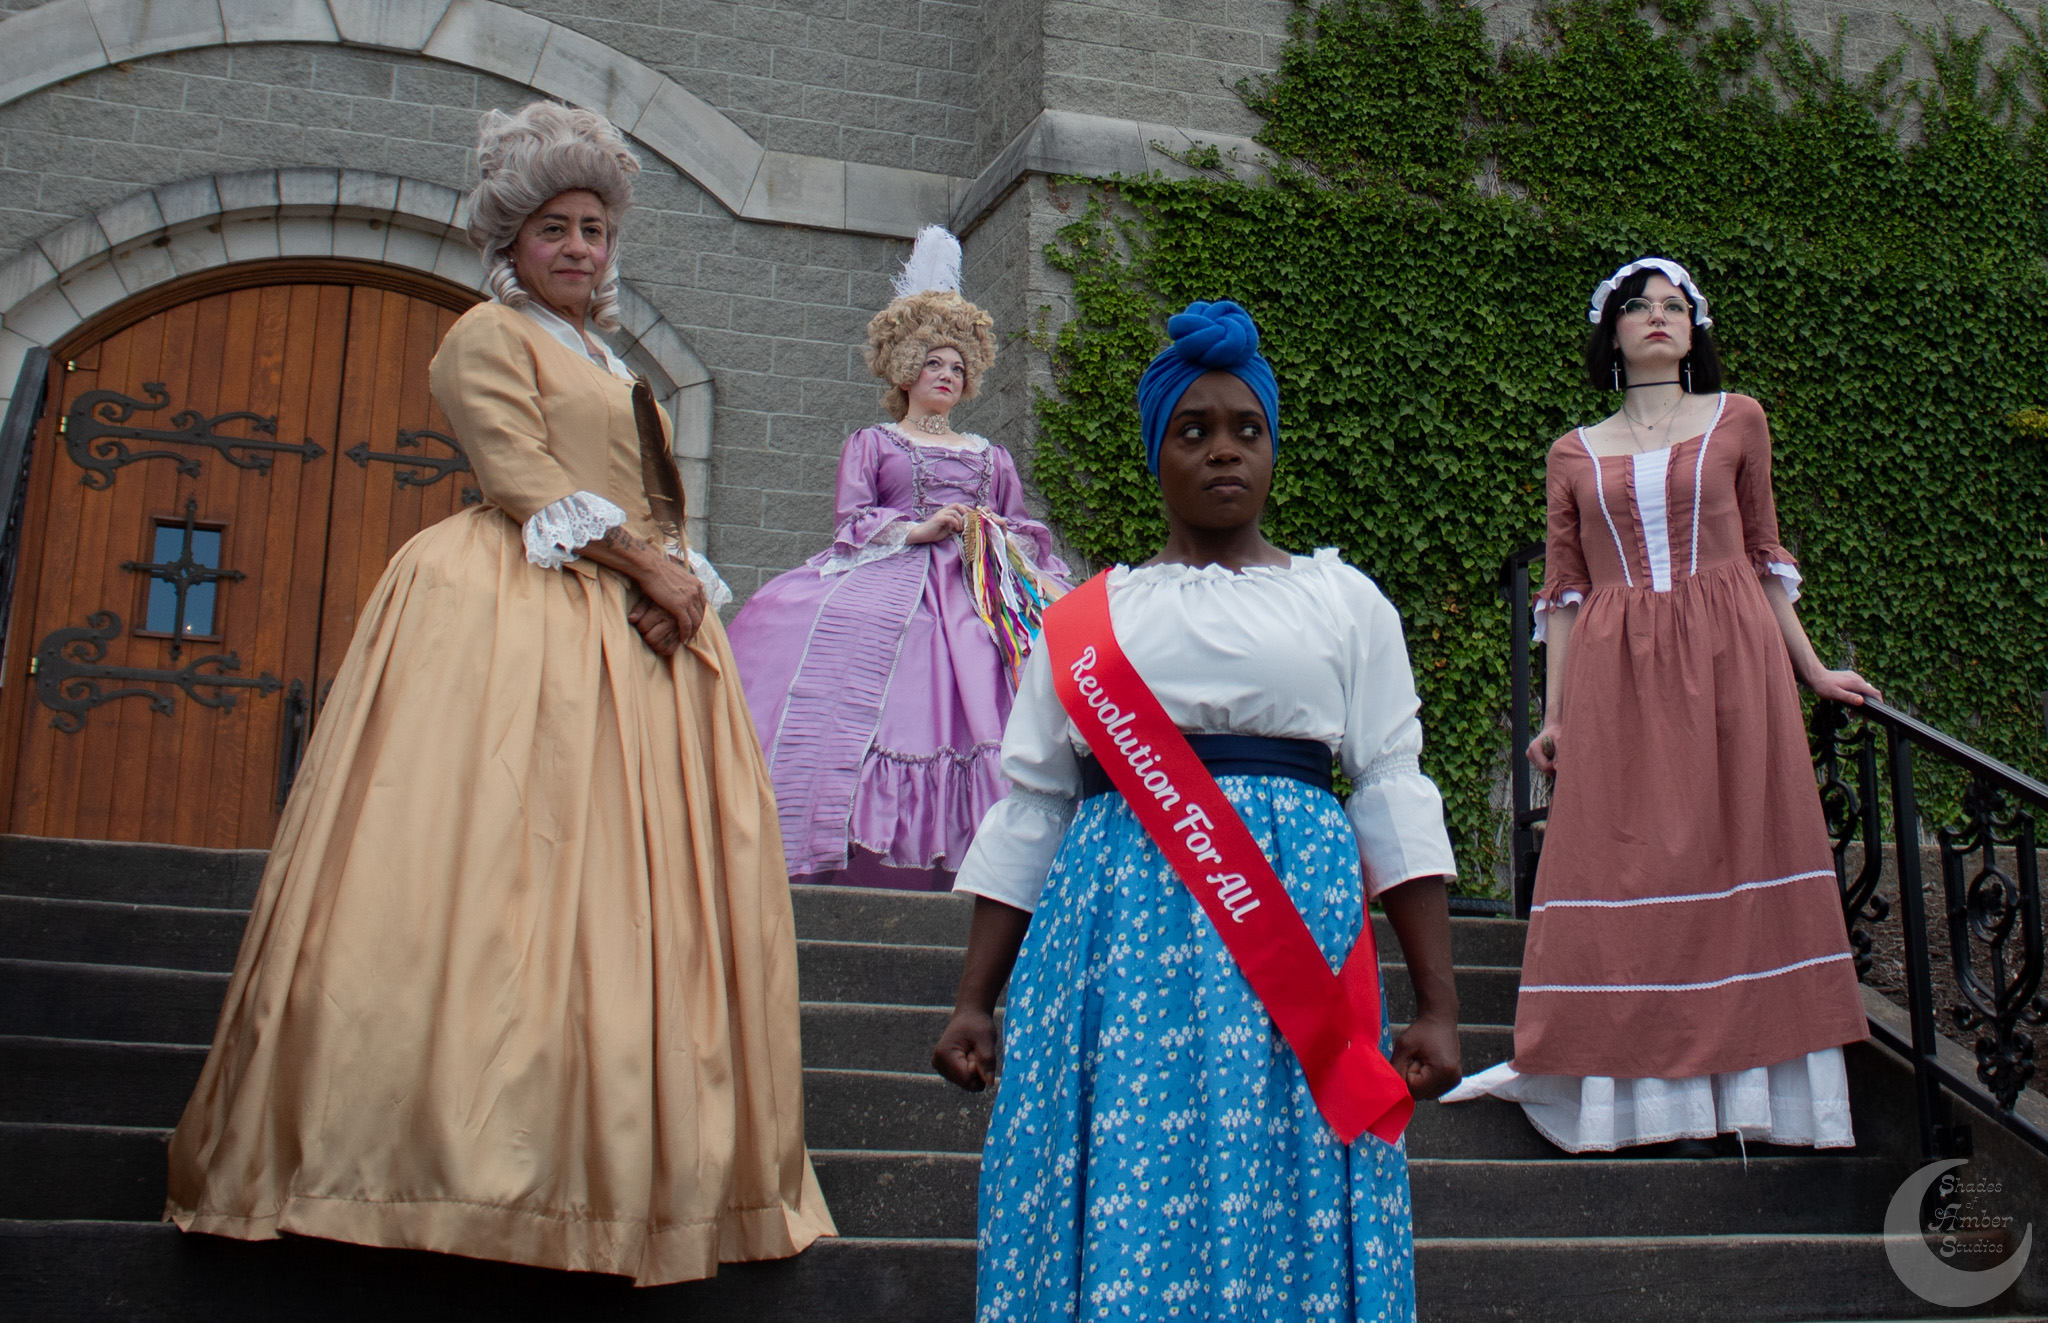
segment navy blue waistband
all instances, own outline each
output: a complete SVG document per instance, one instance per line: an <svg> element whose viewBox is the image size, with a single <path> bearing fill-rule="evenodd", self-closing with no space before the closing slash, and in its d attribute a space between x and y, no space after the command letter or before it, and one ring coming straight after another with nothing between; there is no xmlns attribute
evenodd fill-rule
<svg viewBox="0 0 2048 1323"><path fill-rule="evenodd" d="M1221 734L1187 734L1187 741L1212 776L1240 775L1289 777L1329 792L1333 788L1332 751L1320 741L1225 733ZM1084 756L1081 761L1082 799L1115 792L1115 786L1097 759Z"/></svg>

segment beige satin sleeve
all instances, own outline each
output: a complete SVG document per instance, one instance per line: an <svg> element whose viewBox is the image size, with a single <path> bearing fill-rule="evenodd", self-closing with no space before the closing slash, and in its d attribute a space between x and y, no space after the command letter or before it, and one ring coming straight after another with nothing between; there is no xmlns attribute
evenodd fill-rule
<svg viewBox="0 0 2048 1323"><path fill-rule="evenodd" d="M467 315L451 327L431 365L429 386L452 425L487 500L523 524L543 508L574 494L579 488L549 450L538 375L530 346L504 319L518 314L507 311L502 315Z"/></svg>

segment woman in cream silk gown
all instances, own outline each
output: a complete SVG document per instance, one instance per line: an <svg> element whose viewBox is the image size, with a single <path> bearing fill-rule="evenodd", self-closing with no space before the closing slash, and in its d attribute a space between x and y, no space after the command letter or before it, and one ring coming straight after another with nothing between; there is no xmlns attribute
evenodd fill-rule
<svg viewBox="0 0 2048 1323"><path fill-rule="evenodd" d="M487 501L424 531L399 550L364 609L278 833L203 1074L171 1144L168 1217L186 1230L263 1240L283 1232L630 1276L643 1286L714 1275L720 1262L790 1256L833 1229L804 1147L794 928L772 792L724 634L699 582L717 577L680 542L681 498L660 409L579 321L606 323L617 303L612 242L637 164L602 117L541 102L512 117L487 115L473 225L496 296L457 321L432 364L432 387L474 468Z"/></svg>

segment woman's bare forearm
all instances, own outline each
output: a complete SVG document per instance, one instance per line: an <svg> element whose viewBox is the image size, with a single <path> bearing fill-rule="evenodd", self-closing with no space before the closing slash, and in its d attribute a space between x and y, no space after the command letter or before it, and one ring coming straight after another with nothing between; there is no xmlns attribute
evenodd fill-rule
<svg viewBox="0 0 2048 1323"><path fill-rule="evenodd" d="M1783 582L1775 575L1765 576L1762 586L1787 648L1795 676L1810 687L1816 674L1824 669L1805 631Z"/></svg>
<svg viewBox="0 0 2048 1323"><path fill-rule="evenodd" d="M956 1011L971 1010L991 1015L1007 983L1032 917L1030 912L981 896L976 897L966 956L956 1001Z"/></svg>
<svg viewBox="0 0 2048 1323"><path fill-rule="evenodd" d="M1417 1019L1438 1019L1455 1025L1459 1009L1454 975L1446 882L1441 875L1414 878L1385 891L1378 898L1399 943L1417 999Z"/></svg>
<svg viewBox="0 0 2048 1323"><path fill-rule="evenodd" d="M585 544L575 552L578 556L618 571L639 582L664 569L662 562L667 559L665 551L620 525L609 529L600 537Z"/></svg>
<svg viewBox="0 0 2048 1323"><path fill-rule="evenodd" d="M1561 724L1570 640L1579 606L1575 604L1555 608L1548 612L1546 635L1544 726L1554 727Z"/></svg>

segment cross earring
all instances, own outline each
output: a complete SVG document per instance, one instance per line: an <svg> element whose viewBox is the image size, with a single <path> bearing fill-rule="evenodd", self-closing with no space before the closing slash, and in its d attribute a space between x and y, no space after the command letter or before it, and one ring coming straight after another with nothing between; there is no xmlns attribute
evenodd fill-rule
<svg viewBox="0 0 2048 1323"><path fill-rule="evenodd" d="M1613 384L1612 389L1619 391L1623 389L1622 372L1620 363L1617 359L1612 365L1611 371Z"/></svg>
<svg viewBox="0 0 2048 1323"><path fill-rule="evenodd" d="M1684 382L1684 389L1686 393L1693 393L1692 376L1692 369L1689 356L1681 365Z"/></svg>

